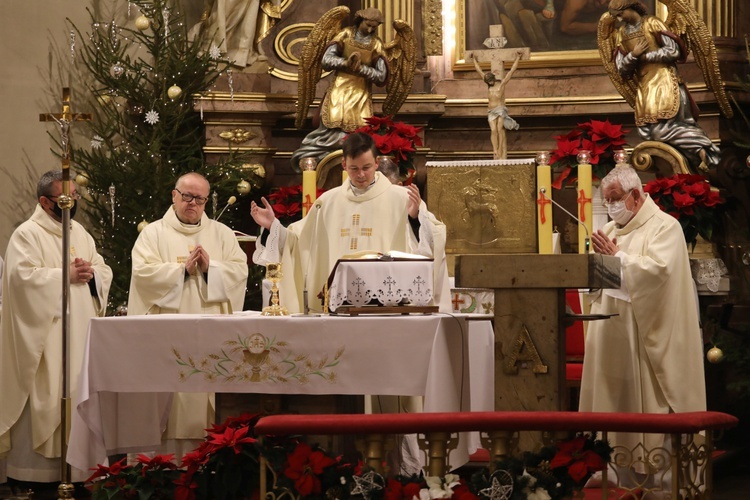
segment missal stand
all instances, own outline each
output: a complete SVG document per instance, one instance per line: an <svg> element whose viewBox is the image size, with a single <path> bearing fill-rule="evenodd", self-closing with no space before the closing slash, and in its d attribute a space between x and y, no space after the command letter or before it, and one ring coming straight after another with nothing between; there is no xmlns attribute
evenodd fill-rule
<svg viewBox="0 0 750 500"><path fill-rule="evenodd" d="M494 289L495 297L494 321L495 343L495 410L564 410L565 392L565 290L572 288L620 288L620 262L618 258L599 254L479 254L456 256L455 278L457 287Z"/></svg>

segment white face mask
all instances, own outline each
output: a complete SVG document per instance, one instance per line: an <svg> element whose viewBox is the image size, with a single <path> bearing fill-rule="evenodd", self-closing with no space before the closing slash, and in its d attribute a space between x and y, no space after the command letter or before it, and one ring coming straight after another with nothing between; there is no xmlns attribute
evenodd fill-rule
<svg viewBox="0 0 750 500"><path fill-rule="evenodd" d="M628 210L625 203L627 199L632 193L632 190L627 196L620 200L616 202L610 203L607 208L608 208L608 213L611 219L621 226L625 225L629 222L633 215L632 210Z"/></svg>

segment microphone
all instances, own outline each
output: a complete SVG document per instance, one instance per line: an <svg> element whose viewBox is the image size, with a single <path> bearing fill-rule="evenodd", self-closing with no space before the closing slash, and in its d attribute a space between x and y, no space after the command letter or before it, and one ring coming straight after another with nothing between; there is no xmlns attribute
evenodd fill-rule
<svg viewBox="0 0 750 500"><path fill-rule="evenodd" d="M236 198L235 196L231 196L228 200L227 204L224 207L215 218L214 220L218 221L218 220L222 215L227 208L232 205L236 202Z"/></svg>
<svg viewBox="0 0 750 500"><path fill-rule="evenodd" d="M590 235L587 226L578 218L558 203L554 201L551 197L546 197L546 189L543 187L539 189L540 194L554 205L561 209L565 213L573 219L580 225L584 228L586 235L585 240L585 247L586 253L589 253L590 247Z"/></svg>

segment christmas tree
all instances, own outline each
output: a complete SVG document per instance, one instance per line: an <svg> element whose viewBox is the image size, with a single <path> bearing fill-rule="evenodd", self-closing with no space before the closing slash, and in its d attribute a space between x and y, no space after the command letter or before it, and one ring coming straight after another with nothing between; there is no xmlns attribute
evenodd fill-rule
<svg viewBox="0 0 750 500"><path fill-rule="evenodd" d="M171 204L171 192L178 176L195 171L202 173L212 185L212 197L206 208L207 216L216 218L232 197L241 200L227 209L221 220L231 227L250 210L241 208L250 200L241 196L260 186L260 179L241 169L242 158L232 155L219 165L204 165L202 115L193 108L193 96L209 90L220 74L228 68L228 63L220 59L218 48L206 49L202 38L190 40L178 3L167 0L132 0L127 7L130 15L131 4L140 11L140 16L120 27L114 21L100 22L91 11L91 32L83 34L77 27L73 26L83 44L80 55L89 81L86 92L90 94L95 118L90 123L90 146L73 148L72 166L78 174L75 179L85 197L82 209L90 219L97 246L115 273L110 298L110 312L126 303L131 271L131 250L140 230L147 223L161 218ZM259 296L257 276L251 276L251 291Z"/></svg>

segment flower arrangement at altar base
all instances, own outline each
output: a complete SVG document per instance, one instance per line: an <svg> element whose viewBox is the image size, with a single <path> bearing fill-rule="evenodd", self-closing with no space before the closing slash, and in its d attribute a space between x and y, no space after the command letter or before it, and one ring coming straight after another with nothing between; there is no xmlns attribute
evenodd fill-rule
<svg viewBox="0 0 750 500"><path fill-rule="evenodd" d="M644 190L663 211L670 214L678 220L681 226L685 237L686 243L691 244L691 249L695 247L698 235L710 242L714 227L718 220L720 208L725 202L718 191L712 190L708 181L702 175L688 174L676 174L671 176L658 178L649 182L645 185Z"/></svg>
<svg viewBox="0 0 750 500"><path fill-rule="evenodd" d="M568 134L556 136L557 149L553 151L550 159L552 167L558 174L551 186L560 190L564 182L571 183L575 181L578 162L577 157L580 150L590 150L590 163L592 167L593 174L600 179L606 175L615 165L614 152L624 147L626 143L624 137L628 131L622 129L622 125L612 124L609 120L601 121L592 119L586 122L580 123Z"/></svg>
<svg viewBox="0 0 750 500"><path fill-rule="evenodd" d="M419 135L423 128L409 125L402 122L394 122L391 116L380 117L373 116L366 119L368 125L358 128L355 132L365 133L373 137L377 148L381 155L391 156L399 168L399 173L404 185L408 185L412 182L415 171L413 160L417 147L424 145Z"/></svg>
<svg viewBox="0 0 750 500"><path fill-rule="evenodd" d="M432 477L420 475L385 477L364 466L361 461L348 461L294 438L266 438L262 444L252 431L260 415L244 414L208 429L205 441L196 449L183 457L180 470L173 462L173 455L140 456L134 465L126 465L124 459L109 467L99 465L89 479L93 500L128 498L194 500L198 499L237 500L258 498L260 483L260 457L267 460L267 484L272 498L344 499L355 498L395 500L446 498L469 500L480 498L545 500L569 498L584 485L592 473L605 469L612 451L607 443L585 434L543 448L537 453L524 452L521 457L511 457L495 464L494 472L484 469L466 478L450 473L442 477Z"/></svg>

